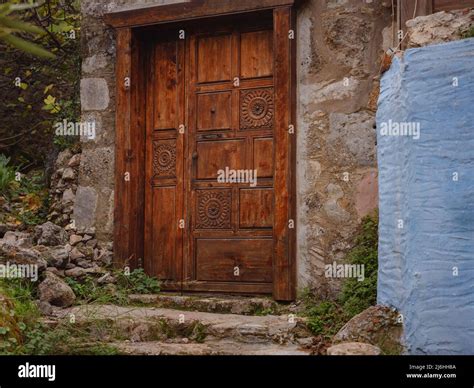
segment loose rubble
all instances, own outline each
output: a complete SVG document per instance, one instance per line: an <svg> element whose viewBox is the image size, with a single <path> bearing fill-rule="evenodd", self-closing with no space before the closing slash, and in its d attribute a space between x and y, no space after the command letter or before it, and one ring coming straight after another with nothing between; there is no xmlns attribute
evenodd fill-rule
<svg viewBox="0 0 474 388"><path fill-rule="evenodd" d="M111 243L99 243L90 229L85 234L76 230L73 219L73 213L78 171L81 157L80 153L73 153L68 149L59 154L55 165L56 169L52 176L50 192L50 210L47 222L37 226L32 230L17 231L15 226L0 225L0 263L36 265L42 281L39 286L39 306L41 311L46 312L50 311L48 305L67 307L73 304L75 296L71 288L64 282L63 277L68 277L80 279L86 276L93 276L101 279L104 284L114 282L113 276L105 277L108 273L105 268L111 265L113 256Z"/></svg>

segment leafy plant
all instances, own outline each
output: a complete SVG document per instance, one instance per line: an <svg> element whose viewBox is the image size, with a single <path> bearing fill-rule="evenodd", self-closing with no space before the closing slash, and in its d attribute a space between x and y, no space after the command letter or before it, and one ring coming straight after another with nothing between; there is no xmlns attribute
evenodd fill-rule
<svg viewBox="0 0 474 388"><path fill-rule="evenodd" d="M302 299L304 308L302 314L308 318L308 326L315 335L320 335L325 338L329 339L336 334L345 323L355 316L369 307L376 304L378 257L378 212L373 215L365 217L362 222L359 232L355 239L354 247L350 250L346 256L345 262L349 264L357 264L364 265L365 275L365 280L361 282L354 278L345 279L340 295L333 301L323 301L314 296L309 290L305 290L301 298Z"/></svg>
<svg viewBox="0 0 474 388"><path fill-rule="evenodd" d="M137 269L128 275L124 274L126 273L120 272L116 272L118 286L132 294L145 294L156 293L160 292L160 282L156 278L148 276L143 269Z"/></svg>
<svg viewBox="0 0 474 388"><path fill-rule="evenodd" d="M160 292L160 283L156 278L150 277L144 273L143 269L137 269L127 275L120 271L113 272L113 276L116 278L117 286L106 286L98 284L94 277L88 276L80 280L70 278L66 278L66 283L71 287L81 303L93 303L106 304L111 303L120 305L124 305L128 303L128 295L133 294L141 294L156 293Z"/></svg>
<svg viewBox="0 0 474 388"><path fill-rule="evenodd" d="M43 0L33 8L30 0L26 7L23 0L8 0L7 4L0 5L1 9L8 13L5 17L8 23L15 16L18 22L33 26L35 44L42 47L55 56L46 58L30 55L0 38L0 99L2 103L0 107L0 142L2 146L2 152L9 156L13 165L22 165L22 172L26 173L33 169L46 167L45 171L50 171L49 167L54 163L57 150L79 142L79 137L75 136L71 139L63 139L55 134L55 124L65 119L72 122L80 121L80 105L79 90L81 70L80 45L80 0ZM0 33L26 40L31 33L13 30L4 31L5 26L0 20ZM13 13L12 9L21 12Z"/></svg>
<svg viewBox="0 0 474 388"><path fill-rule="evenodd" d="M31 282L27 280L14 279L10 280L0 280L0 354L14 354L19 348L27 345L28 339L25 334L29 328L35 325L40 314L33 300L34 290Z"/></svg>
<svg viewBox="0 0 474 388"><path fill-rule="evenodd" d="M103 285L99 285L95 279L89 276L88 276L80 281L72 278L65 278L66 282L74 292L81 304L82 303L92 303L107 304L112 303L122 305L127 303L127 293L123 290L112 290Z"/></svg>
<svg viewBox="0 0 474 388"><path fill-rule="evenodd" d="M37 7L39 4L18 4L6 3L0 5L0 38L8 44L26 52L30 53L36 56L47 58L55 58L54 54L46 50L40 46L32 42L26 40L14 34L17 33L27 33L41 35L45 33L41 28L10 17L10 14L15 11L21 11L31 9Z"/></svg>
<svg viewBox="0 0 474 388"><path fill-rule="evenodd" d="M0 194L4 195L8 193L15 181L15 175L17 171L13 167L9 166L10 158L9 158L2 154L0 154Z"/></svg>
<svg viewBox="0 0 474 388"><path fill-rule="evenodd" d="M471 29L466 30L468 31L461 32L461 37L464 39L470 38L474 37L474 26L469 28Z"/></svg>
<svg viewBox="0 0 474 388"><path fill-rule="evenodd" d="M45 222L47 218L49 206L49 196L43 171L32 171L26 175L21 174L21 179L16 180L16 174L19 173L19 167L13 167L9 166L9 159L0 155L0 193L4 198L8 200L10 209L7 215L0 212L0 221L2 222L6 220L11 223L22 224L29 226L36 225Z"/></svg>
<svg viewBox="0 0 474 388"><path fill-rule="evenodd" d="M341 308L337 303L330 301L323 301L311 307L307 310L307 316L309 317L308 326L315 335L323 335L331 337L336 334L345 322L345 315Z"/></svg>
<svg viewBox="0 0 474 388"><path fill-rule="evenodd" d="M378 250L378 213L363 219L360 232L356 239L354 248L347 254L346 261L350 264L364 265L365 274L365 280L361 282L354 278L347 279L344 283L340 297L340 301L346 314L351 317L355 316L369 307L376 304L377 290Z"/></svg>

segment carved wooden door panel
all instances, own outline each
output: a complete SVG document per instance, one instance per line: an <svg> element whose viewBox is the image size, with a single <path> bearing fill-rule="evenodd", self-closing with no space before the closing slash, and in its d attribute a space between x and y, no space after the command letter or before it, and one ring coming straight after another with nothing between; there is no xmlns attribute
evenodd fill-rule
<svg viewBox="0 0 474 388"><path fill-rule="evenodd" d="M274 185L274 140L273 41L272 26L246 29L222 29L218 32L193 34L188 43L189 53L187 91L189 118L188 169L190 176L188 183L188 217L191 227L187 230L184 275L184 286L194 290L252 292L272 292Z"/></svg>
<svg viewBox="0 0 474 388"><path fill-rule="evenodd" d="M148 44L146 109L145 202L145 229L144 266L147 273L157 277L164 282L174 284L182 279L184 217L185 163L185 139L180 130L185 122L184 88L185 84L184 52L185 46L183 41L176 39L176 33L163 33Z"/></svg>

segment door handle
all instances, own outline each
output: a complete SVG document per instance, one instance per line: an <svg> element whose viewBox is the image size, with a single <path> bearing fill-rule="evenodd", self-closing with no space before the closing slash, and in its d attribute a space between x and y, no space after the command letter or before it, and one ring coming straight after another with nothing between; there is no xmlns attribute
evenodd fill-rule
<svg viewBox="0 0 474 388"><path fill-rule="evenodd" d="M198 155L197 151L194 151L192 154L192 173L195 177L197 174L197 165Z"/></svg>
<svg viewBox="0 0 474 388"><path fill-rule="evenodd" d="M207 135L201 135L201 139L207 140L216 139L222 138L222 134L209 134Z"/></svg>

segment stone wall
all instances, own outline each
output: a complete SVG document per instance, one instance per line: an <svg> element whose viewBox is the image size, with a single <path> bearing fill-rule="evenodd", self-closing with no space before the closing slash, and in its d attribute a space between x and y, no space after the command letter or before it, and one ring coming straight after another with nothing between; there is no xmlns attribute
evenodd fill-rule
<svg viewBox="0 0 474 388"><path fill-rule="evenodd" d="M377 1L326 1L310 0L300 9L298 19L299 28L298 77L298 161L297 174L298 210L298 286L311 288L324 296L335 294L341 282L324 278L324 265L335 261L340 262L345 256L361 218L373 211L378 206L376 152L375 111L379 85L380 61L383 52L391 46L391 10L389 2Z"/></svg>
<svg viewBox="0 0 474 388"><path fill-rule="evenodd" d="M71 218L74 208L75 198L78 186L78 171L80 164L81 156L81 152L72 152L69 148L59 153L54 166L54 172L51 177L50 192L50 206L48 220L63 227L68 226L71 222Z"/></svg>
<svg viewBox="0 0 474 388"><path fill-rule="evenodd" d="M339 282L325 281L323 265L343 258L361 218L377 207L377 178L375 152L374 103L378 95L379 60L384 48L388 48L392 41L383 37L390 22L389 1L355 0L307 0L298 11L298 139L297 185L298 199L298 288L310 287L323 294L332 294L337 290ZM114 81L115 43L113 31L102 24L103 13L148 3L143 1L104 1L82 0L82 51L83 57L81 91L83 120L96 122L97 136L95 140L84 142L74 215L79 231L94 233L99 241L111 240L113 228L114 125L115 85ZM175 3L179 0L147 2L155 4Z"/></svg>
<svg viewBox="0 0 474 388"><path fill-rule="evenodd" d="M407 30L408 34L407 43L407 48L423 47L429 45L443 43L458 40L465 36L474 26L474 8L467 9L448 12L440 12L426 16L421 16L411 20L407 21Z"/></svg>

